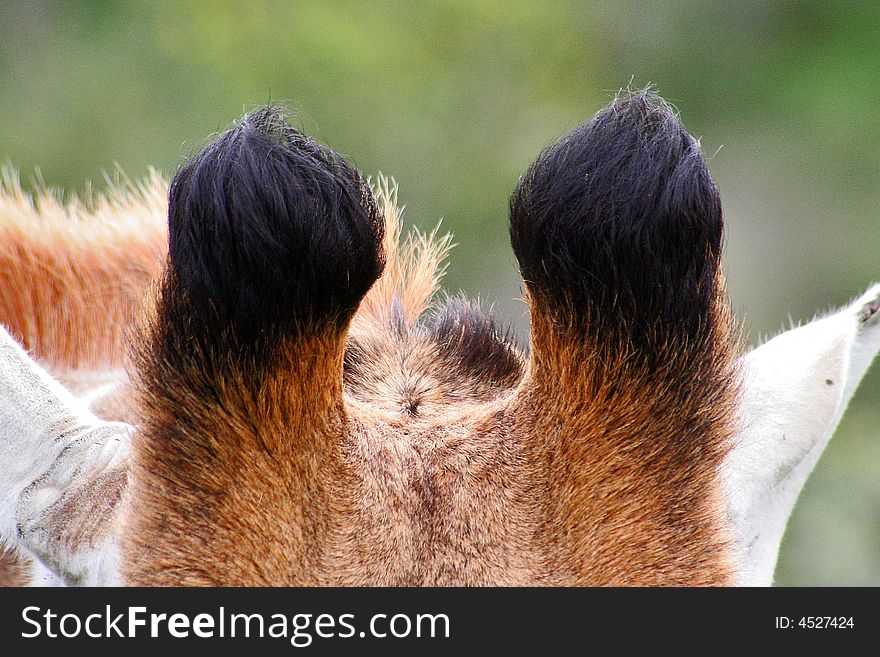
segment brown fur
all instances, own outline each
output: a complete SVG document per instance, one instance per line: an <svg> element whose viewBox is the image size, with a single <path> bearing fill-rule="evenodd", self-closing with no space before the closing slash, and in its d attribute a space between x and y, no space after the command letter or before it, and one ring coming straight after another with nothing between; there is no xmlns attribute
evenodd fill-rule
<svg viewBox="0 0 880 657"><path fill-rule="evenodd" d="M452 245L451 234L440 235L437 228L427 235L414 231L401 241L401 231L403 208L398 205L398 190L396 182L380 175L374 188L378 205L385 219L383 249L387 262L382 275L366 295L353 322L352 333L376 331L379 327L386 325L392 311L401 317L405 326L412 327L427 310L440 287L440 281L445 271L445 259Z"/></svg>
<svg viewBox="0 0 880 657"><path fill-rule="evenodd" d="M0 319L33 355L52 369L121 367L125 351L125 334L139 310L148 284L157 271L165 248L166 184L156 172L138 186L128 182L103 195L88 194L83 200L75 197L64 203L58 194L44 188L35 195L24 194L13 171L5 170L0 191Z"/></svg>
<svg viewBox="0 0 880 657"><path fill-rule="evenodd" d="M155 172L137 186L128 181L105 194L62 200L60 194L42 187L34 194L24 193L15 172L4 168L0 188L0 321L40 362L53 371L74 394L85 395L101 387L102 394L92 401L91 408L106 420L130 420L124 372L108 371L122 366L125 356L126 334L140 311L150 280L156 274L166 247L166 207L167 183ZM23 585L29 580L29 560L7 553L0 555L0 586ZM82 511L93 511L95 505L85 505Z"/></svg>
<svg viewBox="0 0 880 657"><path fill-rule="evenodd" d="M28 560L10 551L0 553L0 587L5 587L26 586L30 580L30 565Z"/></svg>
<svg viewBox="0 0 880 657"><path fill-rule="evenodd" d="M719 467L731 435L736 394L732 329L721 280L717 284L716 330L710 348L689 359L670 354L668 371L650 371L629 360L626 346L587 344L532 302L531 354L527 357L504 337L466 322L448 324L443 332L425 319L439 284L448 237L414 236L400 244L395 187L380 179L379 197L386 219L386 271L365 298L348 331L323 330L280 346L267 370L229 355L208 372L198 354L173 353L175 368L140 355L134 409L139 426L130 478L130 508L122 542L125 583L156 585L650 585L663 584L720 585L731 583L730 547L720 501ZM97 336L89 320L97 311L87 292L129 272L110 241L90 240L91 224L85 223L42 247L24 231L8 234L22 246L16 253L46 248L46 261L57 263L68 239L83 246L36 285L74 290L65 320L71 336L63 340L36 317L58 317L58 305L46 302L1 306L36 350L51 361L91 363L95 345L109 345L117 363L117 327ZM130 230L153 206L143 201L126 209ZM498 366L482 375L473 360L490 352ZM146 255L136 266L138 285L144 286ZM0 275L16 269L9 259L0 263ZM139 233L143 255L155 244ZM131 317L127 310L114 320L125 327Z"/></svg>
<svg viewBox="0 0 880 657"><path fill-rule="evenodd" d="M586 343L573 329L535 310L537 305L532 299L532 360L511 407L513 429L544 473L536 497L541 500L542 536L555 573L564 573L569 583L660 585L724 585L732 583L731 539L727 530L718 471L733 437L735 406L738 392L732 319L719 281L716 308L717 327L702 353L698 344L685 353L670 348L663 369L646 369L627 345ZM608 550L609 545L628 546L624 549Z"/></svg>

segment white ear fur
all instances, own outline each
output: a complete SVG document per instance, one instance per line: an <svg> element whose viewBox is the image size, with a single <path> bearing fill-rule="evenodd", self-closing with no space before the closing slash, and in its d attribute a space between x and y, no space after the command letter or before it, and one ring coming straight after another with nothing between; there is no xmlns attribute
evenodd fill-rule
<svg viewBox="0 0 880 657"><path fill-rule="evenodd" d="M836 428L850 399L880 347L880 285L875 285L854 303L834 314L781 334L743 357L744 389L740 415L741 429L734 447L725 460L723 471L729 514L737 544L740 584L766 586L771 584L784 529L802 487Z"/></svg>
<svg viewBox="0 0 880 657"><path fill-rule="evenodd" d="M131 426L125 424L103 422L30 358L24 350L0 326L0 542L36 558L66 584L109 585L117 583L117 552L115 528L123 502Z"/></svg>

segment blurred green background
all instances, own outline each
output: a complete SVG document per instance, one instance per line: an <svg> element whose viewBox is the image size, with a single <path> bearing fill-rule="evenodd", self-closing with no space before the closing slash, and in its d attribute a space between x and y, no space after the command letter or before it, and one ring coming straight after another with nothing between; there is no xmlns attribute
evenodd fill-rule
<svg viewBox="0 0 880 657"><path fill-rule="evenodd" d="M77 191L118 164L134 179L152 165L169 174L213 132L222 129L248 109L268 101L287 103L301 129L352 158L364 172L395 175L409 223L428 230L440 219L457 240L445 286L494 302L496 312L527 336L527 321L506 230L506 202L518 177L543 146L591 116L621 87L651 83L680 110L686 127L701 140L724 203L727 226L726 265L734 307L754 343L796 321L845 302L880 277L880 223L880 5L876 2L558 2L554 1L238 2L0 2L0 160L12 162L26 179L39 167L47 184ZM880 585L880 368L869 374L801 498L784 543L776 581L784 585Z"/></svg>

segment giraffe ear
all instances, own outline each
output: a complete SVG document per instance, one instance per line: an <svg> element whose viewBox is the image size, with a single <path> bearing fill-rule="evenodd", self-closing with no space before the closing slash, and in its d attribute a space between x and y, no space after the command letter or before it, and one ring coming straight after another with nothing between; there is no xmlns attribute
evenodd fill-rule
<svg viewBox="0 0 880 657"><path fill-rule="evenodd" d="M33 361L0 325L0 545L12 547L36 559L65 584L106 585L118 583L116 530L127 484L127 462L131 427L125 424L104 422L92 414L85 405Z"/></svg>
<svg viewBox="0 0 880 657"><path fill-rule="evenodd" d="M724 462L725 489L731 523L737 544L739 575L741 584L770 585L786 523L802 487L836 428L850 399L880 347L880 285L875 285L851 305L831 315L783 333L742 357L744 383L740 411L741 426L736 443Z"/></svg>

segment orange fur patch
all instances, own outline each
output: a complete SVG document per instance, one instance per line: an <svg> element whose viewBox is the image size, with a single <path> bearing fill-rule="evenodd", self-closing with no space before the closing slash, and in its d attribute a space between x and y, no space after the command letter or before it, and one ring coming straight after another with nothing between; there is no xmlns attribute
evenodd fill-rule
<svg viewBox="0 0 880 657"><path fill-rule="evenodd" d="M119 367L123 362L126 332L139 311L151 277L155 275L166 248L166 182L155 172L137 186L129 181L106 192L62 201L60 194L44 188L32 195L23 192L15 172L5 169L0 188L0 319L33 355L53 369Z"/></svg>
<svg viewBox="0 0 880 657"><path fill-rule="evenodd" d="M451 234L440 235L439 227L428 233L421 233L414 229L401 241L403 207L398 205L398 187L394 180L380 175L373 189L380 209L385 219L384 249L386 258L386 265L383 273L364 298L353 323L353 331L374 329L385 323L396 305L402 314L406 325L411 326L426 312L439 288L446 267L445 260L452 246Z"/></svg>

